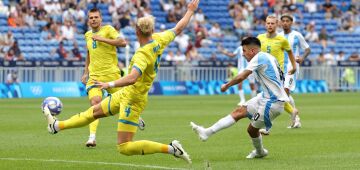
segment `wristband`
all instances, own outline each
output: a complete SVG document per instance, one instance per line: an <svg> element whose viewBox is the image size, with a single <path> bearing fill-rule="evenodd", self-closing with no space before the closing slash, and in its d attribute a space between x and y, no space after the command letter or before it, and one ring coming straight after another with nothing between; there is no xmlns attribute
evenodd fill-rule
<svg viewBox="0 0 360 170"><path fill-rule="evenodd" d="M108 86L112 88L115 87L115 82L114 81L107 83L110 85Z"/></svg>

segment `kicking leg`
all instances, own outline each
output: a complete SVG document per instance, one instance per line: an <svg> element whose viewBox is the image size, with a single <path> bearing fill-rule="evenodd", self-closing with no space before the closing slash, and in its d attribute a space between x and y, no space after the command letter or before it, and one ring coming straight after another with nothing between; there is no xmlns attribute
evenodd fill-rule
<svg viewBox="0 0 360 170"><path fill-rule="evenodd" d="M197 133L199 137L202 141L206 141L211 135L216 133L221 130L225 129L231 126L237 122L239 120L245 117L247 117L247 106L242 106L237 108L232 112L232 113L222 118L215 123L210 127L209 128L205 128L196 124L192 122L190 122L190 124L193 130Z"/></svg>

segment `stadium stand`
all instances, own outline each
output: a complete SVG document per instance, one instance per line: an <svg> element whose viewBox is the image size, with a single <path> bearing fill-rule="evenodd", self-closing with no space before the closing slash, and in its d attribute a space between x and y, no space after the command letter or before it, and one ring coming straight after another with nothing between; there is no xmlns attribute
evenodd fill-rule
<svg viewBox="0 0 360 170"><path fill-rule="evenodd" d="M213 59L215 54L217 60L231 60L217 51L217 45L221 44L226 48L233 51L239 44L239 36L235 31L233 25L236 19L236 15L244 15L251 28L243 35L256 35L265 32L265 28L261 20L265 9L271 14L279 14L283 12L292 12L296 19L296 28L305 36L307 32L307 26L313 24L317 33L319 33L323 27L327 32L330 38L325 49L319 41L309 43L312 50L310 60L315 60L320 53L328 53L333 50L336 53L344 51L346 60L351 54L360 54L360 23L359 2L348 0L344 1L340 0L331 0L332 6L338 6L338 8L333 10L330 15L323 7L324 1L319 0L315 0L317 7L317 11L312 13L308 12L304 3L299 3L293 4L286 1L278 3L272 6L271 1L257 0L246 0L242 1L226 0L221 1L215 0L208 0L201 3L200 7L203 11L206 19L205 23L200 23L198 27L204 27L205 32L201 40L200 46L197 50L200 55L202 60L208 60ZM118 23L114 23L113 17L109 10L112 5L112 0L106 1L91 1L91 4L86 1L68 1L46 0L46 4L14 3L13 1L3 0L0 6L0 34L4 35L10 30L13 34L26 60L31 61L45 61L62 60L54 51L59 45L60 40L64 42L64 48L69 52L73 47L73 41L77 42L79 46L79 50L82 56L86 56L85 42L83 38L83 33L87 30L85 22L75 17L77 8L86 14L86 10L96 7L102 10L104 24L111 24L119 28ZM156 29L160 31L160 26L163 25L167 28L172 28L175 24L166 20L168 14L164 9L163 4L170 5L170 9L175 8L173 4L180 3L180 8L185 8L184 1L160 0L144 0L136 3L128 4L122 0L119 6L115 6L116 10L126 8L130 11L131 17L130 25L121 29L122 34L130 41L130 53L134 52L137 46L133 23L137 17L149 13L155 16L157 20ZM20 25L13 27L9 26L8 22L10 14L14 14L17 18L28 15L34 9L36 14L34 26ZM72 27L76 28L76 32L73 40L64 40L61 34L60 30L64 23L68 10L73 15L71 19ZM218 23L225 34L220 37L209 37L206 31L211 29L212 23ZM53 11L46 11L43 19L40 6L45 5L45 10L50 8L46 6L49 5L57 4L61 2L63 7L60 14ZM194 42L198 37L198 32L194 31L194 23L186 32ZM42 40L42 28L47 26L53 37ZM165 57L168 51L176 52L178 48L177 43L172 43L168 49L164 54ZM125 50L120 49L118 55L121 60L124 60L125 54ZM23 12L14 9L24 9ZM0 59L5 58L1 55ZM224 11L230 11L225 14ZM350 25L345 28L344 25ZM190 57L186 60L192 60ZM190 46L187 51L192 48Z"/></svg>

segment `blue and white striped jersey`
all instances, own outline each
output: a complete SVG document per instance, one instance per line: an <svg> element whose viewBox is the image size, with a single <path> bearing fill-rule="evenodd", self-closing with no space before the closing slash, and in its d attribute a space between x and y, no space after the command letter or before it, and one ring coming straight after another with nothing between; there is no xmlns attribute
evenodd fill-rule
<svg viewBox="0 0 360 170"><path fill-rule="evenodd" d="M263 97L267 99L269 99L273 101L284 101L288 102L289 100L283 86L284 76L280 68L280 66L275 57L274 57L270 54L264 52L260 52L254 56L248 64L248 65L245 70L249 70L253 72L253 74L260 83L262 87L263 93Z"/></svg>
<svg viewBox="0 0 360 170"><path fill-rule="evenodd" d="M309 46L302 34L300 32L293 30L288 34L285 34L284 31L280 32L280 35L282 35L287 39L289 43L295 58L299 56L300 54L300 48L303 49L309 48ZM288 66L286 68L285 66L284 73L287 73L288 70L292 69L292 66L290 60L289 62L289 57L287 53L285 51L285 58L284 65ZM297 63L297 73L299 70L299 66Z"/></svg>
<svg viewBox="0 0 360 170"><path fill-rule="evenodd" d="M237 67L239 71L240 71L246 68L247 64L248 64L246 60L243 56L243 51L242 46L240 46L232 53L235 54L236 54L238 59L238 65Z"/></svg>

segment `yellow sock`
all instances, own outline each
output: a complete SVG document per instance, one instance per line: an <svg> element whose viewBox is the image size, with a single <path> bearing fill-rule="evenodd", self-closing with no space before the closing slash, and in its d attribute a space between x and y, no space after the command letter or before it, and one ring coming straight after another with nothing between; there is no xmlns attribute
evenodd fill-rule
<svg viewBox="0 0 360 170"><path fill-rule="evenodd" d="M284 110L287 112L291 114L293 113L293 108L289 102L285 102L284 106Z"/></svg>
<svg viewBox="0 0 360 170"><path fill-rule="evenodd" d="M82 112L71 117L71 118L64 121L59 121L59 126L60 130L65 129L81 127L87 125L95 120L95 119L93 116L93 106L89 108L89 109L84 112Z"/></svg>
<svg viewBox="0 0 360 170"><path fill-rule="evenodd" d="M141 155L157 153L169 153L169 145L164 144L146 140L142 140L140 141L136 141L128 142L117 145L117 148L120 153L128 156L133 155Z"/></svg>
<svg viewBox="0 0 360 170"><path fill-rule="evenodd" d="M90 122L89 126L90 134L96 134L97 128L99 123L99 119L94 120L91 124Z"/></svg>

